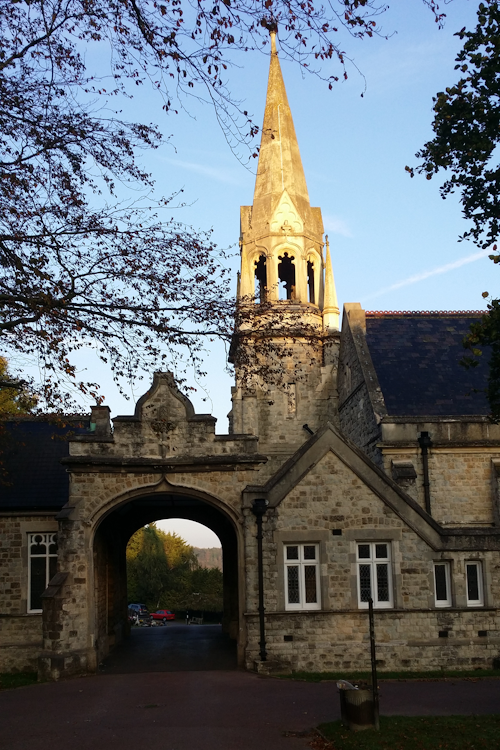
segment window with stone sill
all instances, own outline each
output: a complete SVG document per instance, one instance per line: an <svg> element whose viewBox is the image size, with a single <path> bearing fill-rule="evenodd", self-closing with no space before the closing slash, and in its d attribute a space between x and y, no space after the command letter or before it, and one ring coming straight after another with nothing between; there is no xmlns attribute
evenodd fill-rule
<svg viewBox="0 0 500 750"><path fill-rule="evenodd" d="M319 558L319 544L302 543L304 544L285 544L284 549L285 581L285 610L315 610L321 608L320 593Z"/></svg>
<svg viewBox="0 0 500 750"><path fill-rule="evenodd" d="M468 561L465 563L466 583L466 594L467 606L471 607L480 606L484 606L484 595L483 584L482 565L480 561Z"/></svg>
<svg viewBox="0 0 500 750"><path fill-rule="evenodd" d="M435 607L452 607L451 582L451 567L450 562L439 561L434 563L434 579Z"/></svg>
<svg viewBox="0 0 500 750"><path fill-rule="evenodd" d="M357 546L357 570L358 602L359 608L368 608L370 598L372 598L374 608L393 608L393 601L391 555L391 546L389 542L359 542Z"/></svg>
<svg viewBox="0 0 500 750"><path fill-rule="evenodd" d="M54 532L44 533L28 533L28 556L29 560L28 569L28 592L27 611L30 613L42 613L42 595L46 588L51 578L55 575L57 566L57 534Z"/></svg>

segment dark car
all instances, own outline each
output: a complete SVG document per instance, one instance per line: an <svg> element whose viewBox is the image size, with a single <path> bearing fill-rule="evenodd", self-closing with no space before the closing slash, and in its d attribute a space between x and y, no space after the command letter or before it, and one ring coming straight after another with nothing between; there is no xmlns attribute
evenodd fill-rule
<svg viewBox="0 0 500 750"><path fill-rule="evenodd" d="M171 610L160 609L155 612L151 614L154 621L161 621L164 623L169 620L175 620L175 615Z"/></svg>
<svg viewBox="0 0 500 750"><path fill-rule="evenodd" d="M129 620L133 623L139 625L152 625L152 617L147 608L144 604L134 604L128 604L128 612Z"/></svg>

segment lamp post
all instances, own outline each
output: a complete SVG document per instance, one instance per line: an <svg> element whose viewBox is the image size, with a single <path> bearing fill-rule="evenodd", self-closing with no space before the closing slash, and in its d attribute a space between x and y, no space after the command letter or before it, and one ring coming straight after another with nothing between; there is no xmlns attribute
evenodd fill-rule
<svg viewBox="0 0 500 750"><path fill-rule="evenodd" d="M256 516L257 530L258 564L258 576L259 604L258 609L259 613L260 635L260 655L261 661L266 661L267 657L265 636L264 603L264 588L263 565L263 546L262 542L263 538L262 529L263 517L267 509L268 501L264 499L257 499L253 501L252 512Z"/></svg>
<svg viewBox="0 0 500 750"><path fill-rule="evenodd" d="M426 512L431 516L431 508L430 487L429 474L428 453L430 448L432 448L432 441L428 431L422 431L418 440L421 450L423 465L423 483Z"/></svg>
<svg viewBox="0 0 500 750"><path fill-rule="evenodd" d="M379 694L376 661L376 654L375 637L374 624L373 601L372 597L370 595L369 602L369 630L370 644L371 660L372 682L373 710L374 708L374 723L376 730L379 730Z"/></svg>

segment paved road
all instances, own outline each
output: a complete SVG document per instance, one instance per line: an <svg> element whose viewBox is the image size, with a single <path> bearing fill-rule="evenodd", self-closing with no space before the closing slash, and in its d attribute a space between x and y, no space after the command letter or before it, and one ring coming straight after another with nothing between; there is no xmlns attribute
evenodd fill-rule
<svg viewBox="0 0 500 750"><path fill-rule="evenodd" d="M122 645L118 646L104 662L99 669L105 674L124 674L144 672L231 670L237 668L236 644L223 634L219 625L188 626L169 621L165 626L161 626L133 628L129 639Z"/></svg>
<svg viewBox="0 0 500 750"><path fill-rule="evenodd" d="M339 716L339 702L335 683L312 684L266 678L237 670L173 671L134 671L113 674L108 672L93 676L0 692L0 748L16 750L136 750L140 747L150 750L306 750L308 739L284 735L303 731ZM500 713L500 680L448 682L396 682L383 684L381 698L381 713L414 715ZM208 638L200 630L199 639Z"/></svg>

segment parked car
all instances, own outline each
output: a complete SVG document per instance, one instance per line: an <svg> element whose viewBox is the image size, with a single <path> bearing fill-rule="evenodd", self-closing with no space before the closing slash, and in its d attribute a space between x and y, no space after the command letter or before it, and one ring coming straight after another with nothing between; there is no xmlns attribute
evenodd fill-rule
<svg viewBox="0 0 500 750"><path fill-rule="evenodd" d="M163 609L160 609L150 615L154 621L161 621L164 623L169 620L175 620L175 614L171 611Z"/></svg>
<svg viewBox="0 0 500 750"><path fill-rule="evenodd" d="M152 625L152 617L147 608L146 605L133 603L128 605L128 612L129 620L134 623L138 625Z"/></svg>

